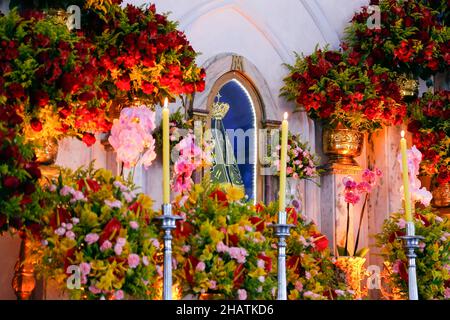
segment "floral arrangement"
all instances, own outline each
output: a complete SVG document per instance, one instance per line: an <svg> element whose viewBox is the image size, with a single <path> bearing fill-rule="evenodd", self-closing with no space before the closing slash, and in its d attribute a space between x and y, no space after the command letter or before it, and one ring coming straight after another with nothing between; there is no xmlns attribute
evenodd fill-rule
<svg viewBox="0 0 450 320"><path fill-rule="evenodd" d="M29 138L58 138L66 136L74 136L83 140L86 145L91 146L95 141L94 133L108 131L111 127L104 114L107 107L103 93L99 88L100 80L96 66L96 61L92 54L94 47L89 41L82 37L68 31L67 27L50 18L45 19L42 13L34 11L29 11L21 17L16 10L12 10L8 15L0 17L0 69L3 73L0 77L0 106L7 105L12 105L23 118L24 133Z"/></svg>
<svg viewBox="0 0 450 320"><path fill-rule="evenodd" d="M347 224L345 242L344 248L338 247L339 256L358 256L363 257L368 252L368 248L364 248L360 251L358 251L359 238L365 209L370 193L376 186L379 180L382 176L382 171L376 167L374 170L366 169L362 172L362 181L356 182L352 177L348 176L343 178L342 183L344 186L344 200L347 204ZM356 205L361 200L361 196L365 198L361 209L358 230L353 254L349 253L348 246L350 211L350 205Z"/></svg>
<svg viewBox="0 0 450 320"><path fill-rule="evenodd" d="M16 112L13 106L5 106L1 108L0 117L0 206L2 209L0 215L0 234L13 228L20 231L24 226L34 231L40 217L43 214L45 209L40 201L42 191L37 180L41 177L41 172L37 163L33 161L34 154L32 145L26 142L20 134L19 127L23 120Z"/></svg>
<svg viewBox="0 0 450 320"><path fill-rule="evenodd" d="M450 61L450 34L447 28L447 20L441 18L446 11L448 4L441 1L376 0L370 2L379 6L381 17L379 27L371 27L367 23L371 15L367 7L363 7L361 11L355 14L346 30L346 40L351 47L353 55L358 56L367 61L370 66L379 65L392 70L400 74L427 79L432 75L447 68Z"/></svg>
<svg viewBox="0 0 450 320"><path fill-rule="evenodd" d="M152 209L152 200L144 194L137 194L131 181L123 181L121 177L114 177L111 172L103 169L94 170L92 163L88 169L81 168L74 172L66 170L50 185L48 191L53 195L55 210L43 219L45 227L42 232L42 259L39 272L54 278L64 290L69 283L73 285L69 292L72 299L121 299L126 296L149 299L157 298L158 292L157 283L162 267L157 265L157 256L160 251L157 228L151 222L154 216ZM81 279L79 283L71 283L71 277L74 273L77 269Z"/></svg>
<svg viewBox="0 0 450 320"><path fill-rule="evenodd" d="M334 259L331 255L328 245L328 240L325 235L321 234L314 222L302 215L297 213L294 208L287 208L288 220L287 222L294 225L290 232L290 236L286 239L287 245L286 249L287 283L288 298L292 300L305 299L310 300L347 299L351 299L353 292L346 285L345 281L340 275L340 271L334 264ZM277 217L278 207L277 203L272 203L266 206L262 204L257 204L256 211L261 218L253 218L257 227L264 232L266 238L271 239L272 244L270 254L270 261L277 261L277 239L273 233L273 229L266 227L272 223L277 223ZM274 277L276 277L276 270L273 268Z"/></svg>
<svg viewBox="0 0 450 320"><path fill-rule="evenodd" d="M449 135L450 117L450 91L439 91L433 94L430 92L425 93L422 98L416 100L410 105L411 111L411 116L408 125L408 129L412 134L412 142L423 155L423 159L420 165L420 172L430 176L438 184L444 184L450 182L450 139Z"/></svg>
<svg viewBox="0 0 450 320"><path fill-rule="evenodd" d="M127 102L137 97L140 101L150 104L160 102L166 97L175 97L184 94L191 94L197 91L203 91L205 84L204 80L205 72L196 66L194 60L197 55L186 38L184 33L176 29L177 24L169 20L166 15L156 13L155 5L139 8L129 4L124 9L120 5L122 1L87 1L86 7L89 13L89 19L85 19L88 24L85 30L92 30L89 35L97 45L97 54L99 61L99 70L107 75L103 83L103 88L108 91L110 98Z"/></svg>
<svg viewBox="0 0 450 320"><path fill-rule="evenodd" d="M287 152L287 156L286 160L287 164L286 171L286 176L299 180L304 179L310 180L320 175L321 170L317 168L319 165L320 160L316 155L311 152L311 148L307 142L303 142L300 134L293 134L289 131L288 137ZM276 168L276 173L279 174L279 151L281 148L281 144L276 147L277 151L272 154L273 159L278 159L272 161Z"/></svg>
<svg viewBox="0 0 450 320"><path fill-rule="evenodd" d="M343 52L329 50L326 46L324 49L317 49L309 56L296 55L296 61L293 66L287 65L290 73L284 80L285 85L281 90L281 95L303 107L313 119L322 119L325 125L335 127L341 124L348 128L363 131L370 131L380 128L382 124L389 125L396 125L401 123L406 115L406 106L402 103L398 85L393 80L392 76L388 69L377 66L369 67L361 62L361 58L351 53L347 50Z"/></svg>
<svg viewBox="0 0 450 320"><path fill-rule="evenodd" d="M242 189L231 186L218 187L205 184L195 185L184 204L177 206L175 212L184 218L178 223L174 235L174 250L175 266L174 275L183 286L183 294L220 294L223 299L273 299L275 294L276 280L271 276L272 260L269 256L269 242L262 233L261 220L256 214L252 206L244 201L244 193Z"/></svg>
<svg viewBox="0 0 450 320"><path fill-rule="evenodd" d="M126 108L122 109L119 119L115 119L111 130L111 134L108 140L111 145L117 153L117 162L123 162L126 168L134 167L139 163L143 164L146 169L152 164L156 157L155 146L155 140L151 134L155 128L155 112L144 105L138 107Z"/></svg>
<svg viewBox="0 0 450 320"><path fill-rule="evenodd" d="M411 199L413 203L420 202L423 206L428 207L432 199L432 195L425 187L421 187L421 182L418 178L420 168L420 164L422 160L422 155L420 151L414 145L411 149L407 150L408 173L409 179L409 190L411 195ZM400 169L402 170L402 160L400 154L397 159L400 165ZM400 192L404 198L403 185L400 188Z"/></svg>
<svg viewBox="0 0 450 320"><path fill-rule="evenodd" d="M416 267L419 299L450 299L450 258L449 254L450 250L450 221L446 218L442 218L434 213L430 208L417 209L414 218L416 233L425 238L419 243L420 248L417 250ZM398 238L406 234L406 223L402 214L396 213L384 222L382 232L376 236L378 245L385 260L385 266L388 272L388 285L399 291L400 298L407 299L408 287L407 259L402 241Z"/></svg>

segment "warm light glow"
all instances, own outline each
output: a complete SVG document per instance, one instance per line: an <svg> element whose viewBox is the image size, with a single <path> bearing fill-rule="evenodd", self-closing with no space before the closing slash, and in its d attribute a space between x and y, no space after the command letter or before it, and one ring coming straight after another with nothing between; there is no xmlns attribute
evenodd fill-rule
<svg viewBox="0 0 450 320"><path fill-rule="evenodd" d="M284 120L287 120L288 118L288 114L286 111L284 114Z"/></svg>
<svg viewBox="0 0 450 320"><path fill-rule="evenodd" d="M168 98L166 97L164 101L164 108L167 108L168 106Z"/></svg>
<svg viewBox="0 0 450 320"><path fill-rule="evenodd" d="M403 129L401 132L401 137L404 138L405 136L405 132Z"/></svg>

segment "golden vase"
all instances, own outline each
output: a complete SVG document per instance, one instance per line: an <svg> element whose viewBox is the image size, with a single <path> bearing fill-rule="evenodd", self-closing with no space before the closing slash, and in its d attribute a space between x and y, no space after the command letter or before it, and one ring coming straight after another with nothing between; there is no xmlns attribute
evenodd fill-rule
<svg viewBox="0 0 450 320"><path fill-rule="evenodd" d="M14 290L18 300L29 300L35 287L36 283L34 272L34 263L31 258L32 242L28 237L25 231L20 231L19 233L21 240L19 258L15 266L15 272L14 276L12 280L12 286Z"/></svg>
<svg viewBox="0 0 450 320"><path fill-rule="evenodd" d="M19 256L15 266L15 271L12 283L12 286L16 295L19 300L26 300L30 299L36 284L34 272L34 262L31 254L32 248L32 239L30 239L25 230L20 230L19 233L21 241ZM42 186L48 184L51 179L56 177L58 173L58 168L53 164L55 164L58 152L58 142L56 138L40 139L32 139L35 145L34 151L36 156L36 161L39 165L42 176L40 183Z"/></svg>
<svg viewBox="0 0 450 320"><path fill-rule="evenodd" d="M354 299L360 299L367 296L368 291L367 287L363 286L362 283L368 273L364 265L367 259L361 257L349 256L341 256L336 259L335 265L343 272L345 276L345 280L349 288L354 291Z"/></svg>
<svg viewBox="0 0 450 320"><path fill-rule="evenodd" d="M354 157L360 156L363 148L364 136L360 131L356 130L341 128L332 129L326 128L323 132L323 151L328 157L331 164L336 164L350 166L359 166Z"/></svg>
<svg viewBox="0 0 450 320"><path fill-rule="evenodd" d="M418 94L418 90L419 84L418 80L408 76L404 74L401 74L397 79L397 83L400 89L400 94L401 94L403 98L413 98L417 96Z"/></svg>
<svg viewBox="0 0 450 320"><path fill-rule="evenodd" d="M450 183L445 183L447 184L440 184L436 187L433 187L431 192L432 192L433 197L432 202L432 206L436 208L442 208L449 207L450 205Z"/></svg>
<svg viewBox="0 0 450 320"><path fill-rule="evenodd" d="M201 300L225 300L225 295L221 293L203 293L201 294L200 294L198 299Z"/></svg>

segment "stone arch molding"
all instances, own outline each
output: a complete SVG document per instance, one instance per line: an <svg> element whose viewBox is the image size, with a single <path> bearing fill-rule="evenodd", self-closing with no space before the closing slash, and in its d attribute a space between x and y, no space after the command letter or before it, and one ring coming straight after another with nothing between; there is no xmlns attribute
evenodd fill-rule
<svg viewBox="0 0 450 320"><path fill-rule="evenodd" d="M243 71L235 71L242 74L253 85L255 90L258 94L261 101L261 112L263 121L270 121L279 120L279 116L277 113L278 108L275 100L265 79L254 64L245 57L240 57L242 60ZM209 109L207 105L208 97L214 85L221 76L228 72L232 71L232 64L233 56L240 56L237 54L229 52L219 54L208 59L202 66L206 71L206 86L204 91L195 95L193 109L208 112Z"/></svg>

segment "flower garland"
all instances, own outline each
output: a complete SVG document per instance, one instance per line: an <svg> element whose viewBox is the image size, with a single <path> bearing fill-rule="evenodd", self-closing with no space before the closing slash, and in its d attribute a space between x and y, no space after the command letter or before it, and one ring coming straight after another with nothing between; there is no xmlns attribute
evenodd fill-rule
<svg viewBox="0 0 450 320"><path fill-rule="evenodd" d="M272 260L269 256L269 243L255 223L255 213L251 206L243 201L244 195L242 189L231 186L220 188L204 184L194 186L187 200L174 211L184 217L183 221L179 222L174 233L174 250L175 266L174 275L183 286L184 294L192 294L213 293L220 294L225 299L274 299L276 282L270 273L272 269Z"/></svg>
<svg viewBox="0 0 450 320"><path fill-rule="evenodd" d="M425 93L422 98L418 99L411 104L411 118L408 124L408 129L412 134L413 143L423 155L423 159L420 165L420 170L422 174L430 175L436 184L444 184L450 182L450 139L449 134L450 120L450 91L439 91L433 94L430 92Z"/></svg>
<svg viewBox="0 0 450 320"><path fill-rule="evenodd" d="M73 173L69 170L64 171L58 180L54 180L48 191L53 195L55 207L53 213L44 219L45 227L42 233L42 263L39 264L40 272L54 278L62 288L66 287L75 271L81 276L80 283L75 282L69 292L72 299L122 299L126 295L137 298L154 299L158 294L156 285L161 267L157 265L157 255L160 251L157 228L151 223L154 216L151 199L145 195L136 193L130 181L126 182L119 177L114 177L111 172L103 169L94 170L92 163L88 169L79 169Z"/></svg>
<svg viewBox="0 0 450 320"><path fill-rule="evenodd" d="M447 28L448 19L441 19L447 10L447 4L442 1L379 0L370 2L380 7L380 27L371 27L367 23L371 15L367 7L363 7L361 11L355 14L346 30L346 41L352 48L352 54L359 57L367 62L369 66L379 65L396 72L426 79L437 72L447 70L450 60L450 34Z"/></svg>
<svg viewBox="0 0 450 320"><path fill-rule="evenodd" d="M379 128L383 125L396 125L401 123L406 115L406 105L402 103L398 85L393 81L392 76L387 69L376 66L372 68L361 62L361 58L352 54L347 50L343 52L329 50L326 46L324 49L317 49L309 56L296 55L296 61L293 66L287 65L290 73L284 80L285 85L281 90L281 95L303 107L313 119L322 119L325 125L335 127L341 124L348 128L363 131L372 131Z"/></svg>
<svg viewBox="0 0 450 320"><path fill-rule="evenodd" d="M416 260L416 270L417 274L419 299L450 299L450 221L446 218L442 218L434 213L428 208L423 209L417 209L414 218L414 222L417 234L426 238L420 242ZM403 214L396 213L384 222L382 232L376 236L377 240L377 246L379 246L389 275L389 285L400 290L400 297L407 300L408 286L407 259L402 241L398 238L406 234L406 224Z"/></svg>
<svg viewBox="0 0 450 320"><path fill-rule="evenodd" d="M99 88L98 70L95 69L96 61L92 54L94 47L88 40L70 33L65 25L59 23L52 19L45 19L42 13L34 11L27 11L22 17L13 9L8 15L0 17L0 69L3 73L0 77L0 107L7 105L13 105L24 120L25 135L29 138L37 139L42 138L59 138L67 136L74 136L81 139L89 146L95 142L94 133L109 131L110 125L105 114L107 107L103 93Z"/></svg>

